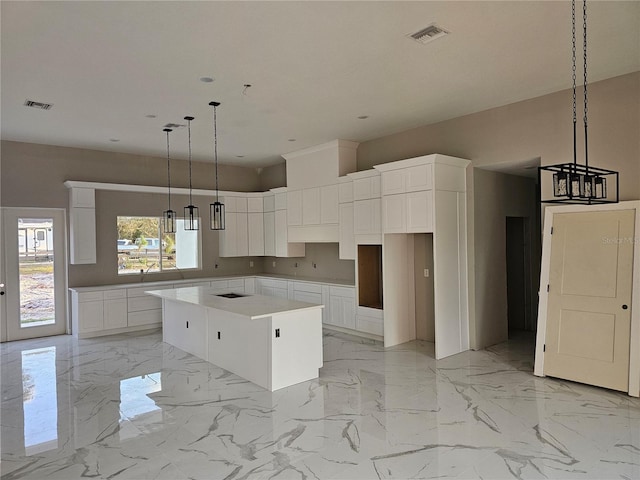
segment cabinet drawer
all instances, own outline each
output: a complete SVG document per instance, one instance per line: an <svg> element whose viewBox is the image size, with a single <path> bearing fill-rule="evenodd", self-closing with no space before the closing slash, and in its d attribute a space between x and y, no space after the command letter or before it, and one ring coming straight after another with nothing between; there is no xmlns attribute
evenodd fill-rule
<svg viewBox="0 0 640 480"><path fill-rule="evenodd" d="M259 279L260 285L265 287L269 287L282 289L287 290L288 286L286 280L263 279L262 279Z"/></svg>
<svg viewBox="0 0 640 480"><path fill-rule="evenodd" d="M153 324L161 325L162 321L162 309L157 309L155 310L150 310L135 312L129 312L128 317L128 326L155 325Z"/></svg>
<svg viewBox="0 0 640 480"><path fill-rule="evenodd" d="M353 287L348 287L330 286L330 295L333 296L337 296L349 298L355 298L355 288Z"/></svg>
<svg viewBox="0 0 640 480"><path fill-rule="evenodd" d="M294 294L294 300L311 303L318 304L322 304L322 297L320 293L313 293L301 291L295 291Z"/></svg>
<svg viewBox="0 0 640 480"><path fill-rule="evenodd" d="M77 294L78 302L80 303L96 301L102 301L104 298L104 291L96 291L94 292L80 292Z"/></svg>
<svg viewBox="0 0 640 480"><path fill-rule="evenodd" d="M128 312L135 312L147 310L158 309L162 309L162 301L160 298L149 296L144 297L136 297L128 299Z"/></svg>
<svg viewBox="0 0 640 480"><path fill-rule="evenodd" d="M209 287L211 286L211 282L207 281L203 281L199 282L194 282L192 285L195 287Z"/></svg>
<svg viewBox="0 0 640 480"><path fill-rule="evenodd" d="M126 289L118 289L116 290L106 290L102 293L104 293L104 298L105 300L116 299L126 299L127 295L127 293Z"/></svg>
<svg viewBox="0 0 640 480"><path fill-rule="evenodd" d="M294 290L297 292L304 292L315 293L322 294L322 285L318 284L302 282L294 282Z"/></svg>

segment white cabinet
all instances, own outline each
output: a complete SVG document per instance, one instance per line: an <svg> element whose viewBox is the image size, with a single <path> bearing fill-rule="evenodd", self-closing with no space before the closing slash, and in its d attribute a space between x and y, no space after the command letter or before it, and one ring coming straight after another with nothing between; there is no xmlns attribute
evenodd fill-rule
<svg viewBox="0 0 640 480"><path fill-rule="evenodd" d="M287 211L287 225L298 226L303 224L303 193L300 189L295 191L288 191L286 195L287 195L286 211Z"/></svg>
<svg viewBox="0 0 640 480"><path fill-rule="evenodd" d="M384 233L404 233L406 230L406 218L405 214L406 206L406 201L405 194L401 193L402 194L385 195L382 199L382 224L384 227Z"/></svg>
<svg viewBox="0 0 640 480"><path fill-rule="evenodd" d="M330 286L330 315L326 322L332 325L356 330L355 313L355 289L352 287L342 287Z"/></svg>
<svg viewBox="0 0 640 480"><path fill-rule="evenodd" d="M320 224L337 224L339 221L338 204L339 206L338 195L338 184L325 186L320 188Z"/></svg>
<svg viewBox="0 0 640 480"><path fill-rule="evenodd" d="M374 199L354 201L354 231L355 235L380 235L381 231L381 200L377 198Z"/></svg>
<svg viewBox="0 0 640 480"><path fill-rule="evenodd" d="M381 234L381 217L382 213L381 209L380 188L380 173L375 170L367 170L348 174L348 177L353 180L354 229L354 233L356 237L356 244L364 243L371 244L381 243L382 239Z"/></svg>
<svg viewBox="0 0 640 480"><path fill-rule="evenodd" d="M127 302L125 289L112 290L81 292L72 291L72 305L71 310L73 334L82 337L88 334L127 327Z"/></svg>
<svg viewBox="0 0 640 480"><path fill-rule="evenodd" d="M288 284L286 280L282 280L263 278L258 278L256 282L256 290L258 294L288 299L288 293Z"/></svg>
<svg viewBox="0 0 640 480"><path fill-rule="evenodd" d="M206 358L207 352L207 312L205 308L196 305L188 304L179 304L175 302L164 302L163 329L163 341L171 340L171 344L186 352L201 358Z"/></svg>
<svg viewBox="0 0 640 480"><path fill-rule="evenodd" d="M427 233L433 231L433 197L432 190L418 191L404 194L406 201L406 228L408 233Z"/></svg>
<svg viewBox="0 0 640 480"><path fill-rule="evenodd" d="M356 248L354 230L354 208L353 201L349 203L343 203L339 205L339 258L355 260Z"/></svg>
<svg viewBox="0 0 640 480"><path fill-rule="evenodd" d="M302 191L302 225L317 225L321 223L320 200L320 188L307 188Z"/></svg>
<svg viewBox="0 0 640 480"><path fill-rule="evenodd" d="M402 162L395 162L391 164L375 167L382 170L382 233L428 233L433 232L433 165L427 164L409 166L394 168Z"/></svg>
<svg viewBox="0 0 640 480"><path fill-rule="evenodd" d="M275 211L269 212L264 212L264 256L276 256L276 240Z"/></svg>
<svg viewBox="0 0 640 480"><path fill-rule="evenodd" d="M263 197L247 197L248 207L248 256L265 256L265 229L263 209Z"/></svg>
<svg viewBox="0 0 640 480"><path fill-rule="evenodd" d="M275 255L278 257L304 257L305 253L305 244L300 242L294 243L289 243L288 227L287 192L287 188L279 188L271 190L275 193L274 209L275 207L274 224ZM300 208L300 217L301 215L301 206Z"/></svg>
<svg viewBox="0 0 640 480"><path fill-rule="evenodd" d="M110 329L123 328L128 326L128 319L126 289L119 289L115 290L106 290L104 294L103 317L104 321L103 328L106 330Z"/></svg>
<svg viewBox="0 0 640 480"><path fill-rule="evenodd" d="M219 243L219 252L221 257L240 257L249 255L248 213L244 212L227 212L225 215L225 230L220 230Z"/></svg>
<svg viewBox="0 0 640 480"><path fill-rule="evenodd" d="M71 187L69 193L70 243L70 264L96 264L96 237L95 204L95 191L93 188Z"/></svg>

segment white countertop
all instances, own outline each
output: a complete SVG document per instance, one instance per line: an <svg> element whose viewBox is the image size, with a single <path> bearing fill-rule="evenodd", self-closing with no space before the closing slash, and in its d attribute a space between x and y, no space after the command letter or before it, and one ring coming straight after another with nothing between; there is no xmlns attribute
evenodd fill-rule
<svg viewBox="0 0 640 480"><path fill-rule="evenodd" d="M256 319L270 316L280 313L301 310L324 308L323 305L254 294L246 294L246 296L231 299L219 296L220 292L214 289L205 287L184 287L168 290L150 290L145 293L167 300L192 304L233 313Z"/></svg>

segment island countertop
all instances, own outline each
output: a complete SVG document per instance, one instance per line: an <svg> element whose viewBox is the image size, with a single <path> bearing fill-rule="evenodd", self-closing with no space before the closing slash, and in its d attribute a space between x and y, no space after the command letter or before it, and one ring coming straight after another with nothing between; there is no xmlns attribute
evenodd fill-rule
<svg viewBox="0 0 640 480"><path fill-rule="evenodd" d="M252 319L257 319L271 316L279 313L320 308L325 308L320 304L314 304L305 302L255 294L243 294L237 298L223 298L218 290L208 287L183 287L169 290L149 290L144 293L167 300L192 304L242 315Z"/></svg>

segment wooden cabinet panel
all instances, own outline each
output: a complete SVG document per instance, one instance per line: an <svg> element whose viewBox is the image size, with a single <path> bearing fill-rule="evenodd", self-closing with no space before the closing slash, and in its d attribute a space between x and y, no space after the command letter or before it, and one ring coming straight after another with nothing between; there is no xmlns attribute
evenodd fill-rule
<svg viewBox="0 0 640 480"><path fill-rule="evenodd" d="M381 176L382 180L382 195L388 195L404 193L405 191L405 179L404 170L401 169L397 170L392 170L387 172L383 172Z"/></svg>
<svg viewBox="0 0 640 480"><path fill-rule="evenodd" d="M95 209L91 208L70 208L70 242L71 264L96 264L96 238Z"/></svg>
<svg viewBox="0 0 640 480"><path fill-rule="evenodd" d="M103 300L98 301L94 301L78 303L78 318L80 319L79 326L80 332L89 332L102 330L104 327Z"/></svg>
<svg viewBox="0 0 640 480"><path fill-rule="evenodd" d="M248 256L249 252L248 239L248 215L245 211L245 213L237 213L236 228L236 246L237 244L236 256Z"/></svg>
<svg viewBox="0 0 640 480"><path fill-rule="evenodd" d="M424 190L431 190L433 187L433 174L432 176L433 169L432 165L417 165L419 166L410 167L400 171L405 171L406 192L410 192Z"/></svg>
<svg viewBox="0 0 640 480"><path fill-rule="evenodd" d="M262 213L264 208L263 205L263 198L261 197L248 197L247 200L247 211L250 213Z"/></svg>
<svg viewBox="0 0 640 480"><path fill-rule="evenodd" d="M127 299L111 299L104 301L104 307L103 311L104 319L104 329L126 328L128 324Z"/></svg>
<svg viewBox="0 0 640 480"><path fill-rule="evenodd" d="M249 251L248 252L249 256L263 256L265 252L264 220L263 213L248 213L248 247Z"/></svg>

